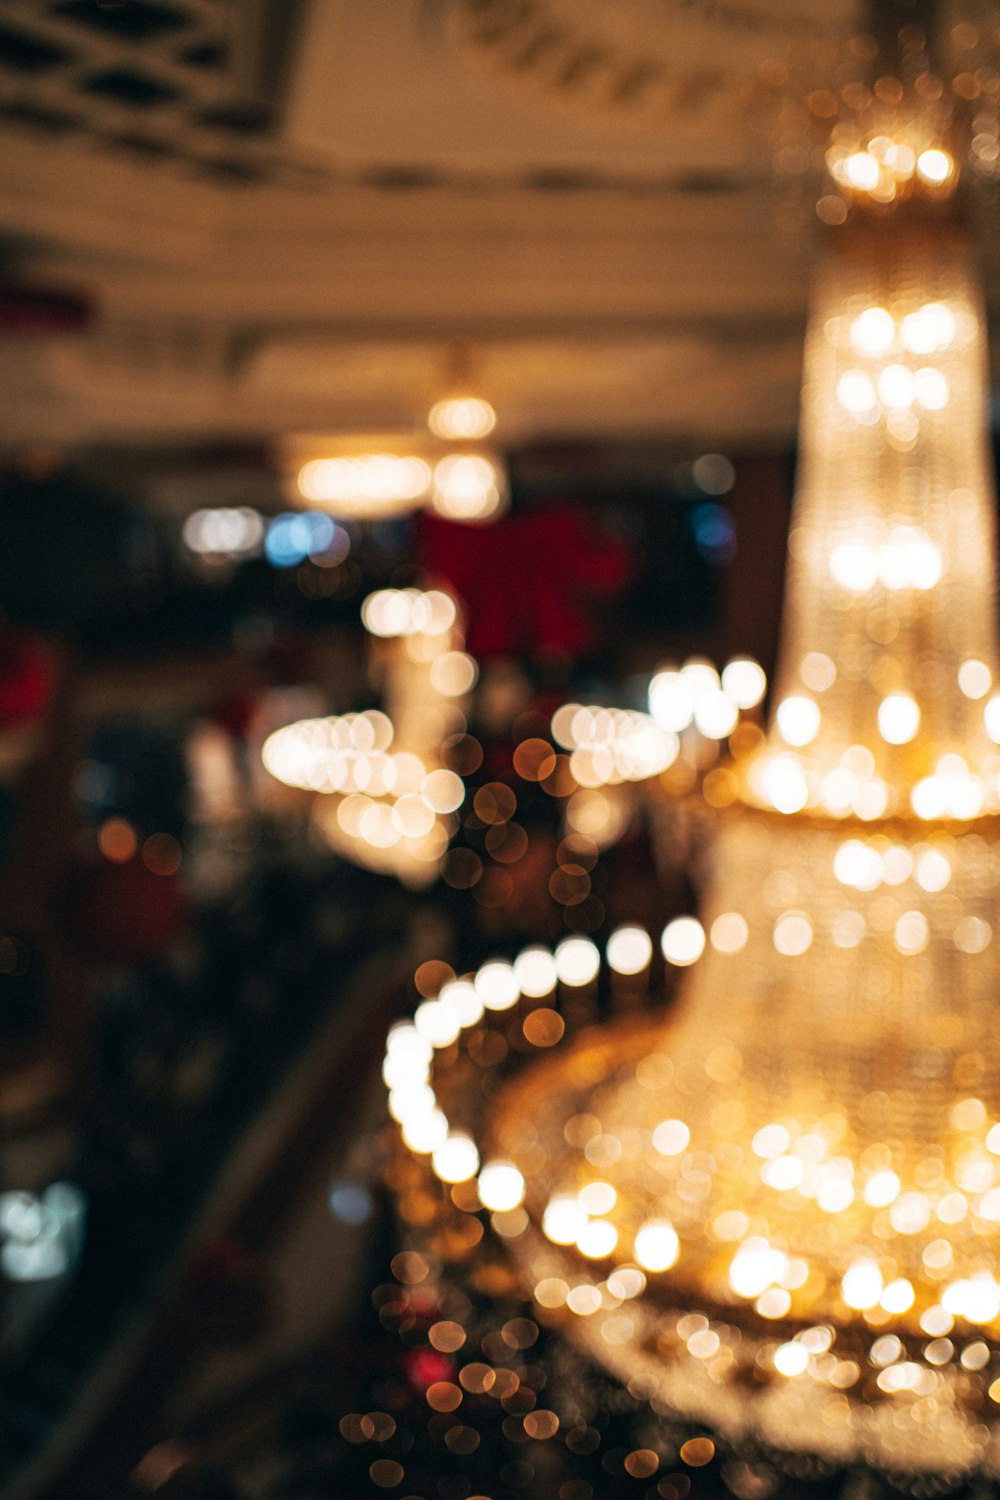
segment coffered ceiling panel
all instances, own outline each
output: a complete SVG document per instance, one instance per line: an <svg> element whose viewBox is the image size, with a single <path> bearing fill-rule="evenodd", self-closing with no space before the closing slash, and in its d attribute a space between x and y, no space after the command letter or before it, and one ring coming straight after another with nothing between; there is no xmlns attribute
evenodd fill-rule
<svg viewBox="0 0 1000 1500"><path fill-rule="evenodd" d="M0 0L0 294L12 308L20 288L75 294L93 310L85 329L38 328L33 340L0 331L0 376L7 394L0 441L143 442L351 427L376 429L417 419L450 340L467 342L506 416L509 440L573 433L652 433L766 440L794 429L800 336L817 225L808 193L779 186L746 108L746 83L791 53L815 62L854 21L852 0L464 0ZM985 238L988 277L996 277L994 238Z"/></svg>

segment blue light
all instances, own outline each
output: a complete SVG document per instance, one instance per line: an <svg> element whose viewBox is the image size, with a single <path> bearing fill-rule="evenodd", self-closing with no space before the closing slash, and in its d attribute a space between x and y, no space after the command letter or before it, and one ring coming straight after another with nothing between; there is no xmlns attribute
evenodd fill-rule
<svg viewBox="0 0 1000 1500"><path fill-rule="evenodd" d="M736 550L736 532L733 518L729 510L721 505L708 503L697 506L692 514L692 526L696 545L703 558L712 565L719 566L731 562Z"/></svg>
<svg viewBox="0 0 1000 1500"><path fill-rule="evenodd" d="M307 557L326 554L335 548L340 530L330 516L320 512L281 513L270 522L265 539L265 553L269 562L275 567L284 568L294 567L304 561Z"/></svg>
<svg viewBox="0 0 1000 1500"><path fill-rule="evenodd" d="M349 1180L342 1180L332 1186L329 1200L332 1213L340 1222L354 1226L365 1223L371 1215L374 1207L372 1195L363 1184Z"/></svg>

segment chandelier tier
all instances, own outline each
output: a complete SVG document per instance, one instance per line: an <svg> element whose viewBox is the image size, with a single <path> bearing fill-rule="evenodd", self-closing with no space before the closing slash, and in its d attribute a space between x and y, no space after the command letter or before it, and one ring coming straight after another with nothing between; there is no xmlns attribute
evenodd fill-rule
<svg viewBox="0 0 1000 1500"><path fill-rule="evenodd" d="M855 136L836 125L827 166L842 191L831 245L820 268L806 337L799 477L790 534L782 651L767 728L753 754L732 763L701 917L671 921L660 941L665 962L690 970L672 1017L637 1017L655 955L649 934L633 928L611 935L604 969L595 945L578 937L451 982L390 1036L384 1073L405 1146L449 1189L448 1212L489 1215L539 1309L636 1393L706 1424L727 1439L835 1465L865 1462L925 1495L973 1473L1000 1476L1000 1040L995 1018L1000 972L1000 658L997 637L995 499L988 454L984 320L963 234L949 203L959 171L916 29L906 26L899 74L860 91ZM464 1243L460 1230L438 1229L437 1246ZM611 1018L570 1035L598 1015L602 996Z"/></svg>
<svg viewBox="0 0 1000 1500"><path fill-rule="evenodd" d="M491 1150L523 1173L530 1229L511 1242L536 1286L555 1275L574 1285L585 1267L602 1296L616 1274L641 1269L645 1284L624 1318L616 1307L571 1322L594 1354L629 1379L731 1434L755 1430L772 1444L901 1470L997 1467L993 1424L1000 1301L995 1242L1000 1222L1000 1040L995 1023L1000 846L993 842L998 780L993 495L986 460L982 318L958 233L892 224L848 232L824 265L806 343L801 476L793 520L781 671L766 746L746 769L745 807L721 829L703 923L716 938L693 971L675 1024L622 1035L613 1027L501 1099Z"/></svg>
<svg viewBox="0 0 1000 1500"><path fill-rule="evenodd" d="M334 852L416 888L432 882L457 826L455 815L466 794L463 780L442 762L441 744L465 728L464 704L478 673L474 660L466 654L456 601L443 590L381 589L366 598L361 613L370 641L369 666L381 689L383 708L290 723L271 733L261 749L264 767L276 781L314 796L313 820Z"/></svg>
<svg viewBox="0 0 1000 1500"><path fill-rule="evenodd" d="M801 425L802 464L789 547L789 576L778 693L768 752L754 766L748 790L752 799L786 814L802 810L872 821L888 816L967 819L1000 807L1000 700L990 693L998 671L995 619L994 505L983 416L986 399L982 314L960 234L947 228L868 224L859 231L844 230L821 273L807 339Z"/></svg>
<svg viewBox="0 0 1000 1500"><path fill-rule="evenodd" d="M488 1108L471 1079L495 1049L473 1036L512 1022L520 1051L549 1047L598 982L596 949L485 967L473 985L441 992L418 1034L440 1060L422 1073L403 1137L449 1183L478 1173L478 1196L459 1206L523 1216L499 1227L541 1309L630 1385L726 1434L844 1462L862 1458L891 1472L1000 1472L1000 1038L997 1031L1000 776L992 486L987 465L982 314L959 232L893 221L845 228L822 270L807 337L800 479L789 543L790 563L779 684L764 745L743 769L739 809L723 815L702 922L663 940L666 959L692 968L675 1021L614 1021L584 1035L503 1085Z"/></svg>

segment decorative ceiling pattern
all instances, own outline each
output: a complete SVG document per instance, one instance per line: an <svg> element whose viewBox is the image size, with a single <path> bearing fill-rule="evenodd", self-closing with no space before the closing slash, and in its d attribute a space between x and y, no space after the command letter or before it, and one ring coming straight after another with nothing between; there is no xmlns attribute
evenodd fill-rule
<svg viewBox="0 0 1000 1500"><path fill-rule="evenodd" d="M633 0L627 5L607 5L598 0L454 0L452 33L458 45L496 76L534 92L554 107L603 117L608 124L638 126L655 130L686 123L707 113L730 113L745 106L747 86L761 68L776 66L789 56L800 66L809 56L841 46L857 23L859 7L855 0L828 0L822 7L797 0Z"/></svg>
<svg viewBox="0 0 1000 1500"><path fill-rule="evenodd" d="M821 42L852 22L852 0L428 0L0 0L0 132L4 156L0 251L9 311L20 287L71 295L94 312L89 326L0 340L5 443L112 444L278 436L291 430L383 430L420 419L449 339L472 345L501 410L500 439L654 433L720 443L777 437L793 431L814 212L800 177L780 196L762 132L755 139L733 104L761 60L798 45L803 28ZM982 235L989 290L1000 284L1000 238Z"/></svg>
<svg viewBox="0 0 1000 1500"><path fill-rule="evenodd" d="M275 135L280 94L301 8L296 0L284 0L280 18L271 0L250 0L236 5L220 0L7 0L0 7L0 127L55 140L78 136L146 163L165 162L219 183L312 180L306 164L284 151Z"/></svg>

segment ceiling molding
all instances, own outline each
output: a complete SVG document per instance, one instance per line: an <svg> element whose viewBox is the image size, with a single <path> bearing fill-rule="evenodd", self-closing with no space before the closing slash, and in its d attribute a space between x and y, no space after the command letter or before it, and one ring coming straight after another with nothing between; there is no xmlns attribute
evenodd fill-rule
<svg viewBox="0 0 1000 1500"><path fill-rule="evenodd" d="M529 91L552 110L598 121L613 129L683 129L714 115L716 127L746 113L749 87L762 67L794 56L800 67L810 52L841 46L858 22L862 7L854 0L827 0L821 15L809 0L616 0L611 6L604 0L451 0L450 33L457 47L486 73L520 92Z"/></svg>

